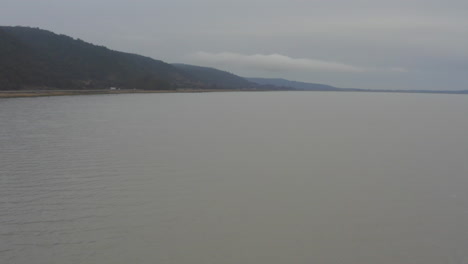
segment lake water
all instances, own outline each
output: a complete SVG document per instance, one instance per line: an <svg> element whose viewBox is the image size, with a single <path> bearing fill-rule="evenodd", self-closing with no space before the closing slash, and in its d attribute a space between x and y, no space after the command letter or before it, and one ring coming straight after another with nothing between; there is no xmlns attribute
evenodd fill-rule
<svg viewBox="0 0 468 264"><path fill-rule="evenodd" d="M41 264L86 263L113 264L143 263L174 264L363 264L367 263L392 264L468 264L468 96L458 95L294 92L228 92L223 93L105 95L0 99L0 263Z"/></svg>

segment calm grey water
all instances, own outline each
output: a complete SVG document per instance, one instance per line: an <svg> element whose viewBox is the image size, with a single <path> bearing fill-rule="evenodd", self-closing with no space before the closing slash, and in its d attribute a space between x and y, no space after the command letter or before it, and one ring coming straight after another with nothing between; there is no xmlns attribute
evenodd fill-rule
<svg viewBox="0 0 468 264"><path fill-rule="evenodd" d="M250 93L146 94L0 99L0 263L33 263L37 264L72 263L244 264L325 263L438 264L442 263L467 264L468 257L468 96L451 95L292 92Z"/></svg>

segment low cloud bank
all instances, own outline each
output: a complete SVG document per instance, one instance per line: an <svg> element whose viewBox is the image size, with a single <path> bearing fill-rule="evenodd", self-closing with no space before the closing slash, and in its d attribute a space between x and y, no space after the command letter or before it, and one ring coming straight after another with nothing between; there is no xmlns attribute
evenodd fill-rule
<svg viewBox="0 0 468 264"><path fill-rule="evenodd" d="M284 55L276 54L265 55L261 54L247 55L236 53L226 52L216 53L204 52L200 51L190 55L191 59L198 63L215 66L218 65L232 65L244 67L251 67L262 70L269 71L311 71L334 72L360 73L378 71L406 72L406 69L400 68L383 69L362 67L338 62L304 58L292 58Z"/></svg>

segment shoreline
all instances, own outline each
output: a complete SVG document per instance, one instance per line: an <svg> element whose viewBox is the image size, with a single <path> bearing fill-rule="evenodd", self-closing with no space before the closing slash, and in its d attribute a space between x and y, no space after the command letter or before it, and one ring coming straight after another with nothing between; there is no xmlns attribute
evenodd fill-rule
<svg viewBox="0 0 468 264"><path fill-rule="evenodd" d="M262 91L260 90L243 89L233 90L218 90L196 89L177 89L175 90L25 90L13 91L15 90L7 91L0 91L0 98L10 98L33 97L56 96L86 95L113 94L128 94L151 93L193 93L216 92L245 91Z"/></svg>
<svg viewBox="0 0 468 264"><path fill-rule="evenodd" d="M99 95L122 94L132 94L155 93L197 93L220 92L255 92L278 91L317 92L352 92L383 93L394 93L427 94L457 94L466 95L468 94L468 90L450 91L440 91L420 90L422 91L412 90L407 91L401 90L358 90L326 91L289 90L279 90L257 89L199 89L185 88L187 89L163 90L110 90L106 89L94 90L16 90L0 91L0 99L9 98L45 97L48 96L64 96L87 95Z"/></svg>

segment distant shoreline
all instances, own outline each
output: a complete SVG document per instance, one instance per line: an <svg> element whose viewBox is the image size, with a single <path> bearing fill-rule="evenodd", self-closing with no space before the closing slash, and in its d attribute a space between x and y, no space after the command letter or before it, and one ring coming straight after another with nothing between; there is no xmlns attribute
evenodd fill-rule
<svg viewBox="0 0 468 264"><path fill-rule="evenodd" d="M118 90L101 89L97 90L18 90L0 91L0 99L5 98L17 98L34 97L57 96L87 95L124 94L160 93L196 93L219 92L234 92L263 91L261 92L270 91L285 91L308 92L353 92L384 93L407 93L430 94L468 94L468 90L454 91L449 91L407 90L354 90L326 91L298 90L272 90L264 89L266 90L258 89L194 89L189 88L185 89L165 90L124 90L126 89Z"/></svg>
<svg viewBox="0 0 468 264"><path fill-rule="evenodd" d="M109 90L104 90L22 90L0 91L0 98L9 98L32 97L57 96L84 95L112 94L128 94L151 93L191 93L212 92L245 91L262 91L260 90L243 89L237 90L227 90L192 89L161 90Z"/></svg>

